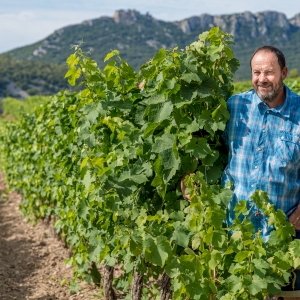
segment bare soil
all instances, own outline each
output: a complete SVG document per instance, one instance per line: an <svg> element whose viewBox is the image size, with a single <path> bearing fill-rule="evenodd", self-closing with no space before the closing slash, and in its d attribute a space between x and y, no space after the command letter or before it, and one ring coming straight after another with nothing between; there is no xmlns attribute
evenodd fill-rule
<svg viewBox="0 0 300 300"><path fill-rule="evenodd" d="M19 300L28 299L46 300L75 299L79 300L102 299L100 289L95 285L89 285L84 282L80 284L82 288L79 293L70 293L68 283L72 277L72 268L65 264L64 260L68 258L68 249L64 248L63 243L55 237L52 228L43 222L39 222L33 226L22 217L19 210L21 195L15 192L6 193L7 186L5 182L4 175L0 173L0 300L6 300L15 299Z"/></svg>

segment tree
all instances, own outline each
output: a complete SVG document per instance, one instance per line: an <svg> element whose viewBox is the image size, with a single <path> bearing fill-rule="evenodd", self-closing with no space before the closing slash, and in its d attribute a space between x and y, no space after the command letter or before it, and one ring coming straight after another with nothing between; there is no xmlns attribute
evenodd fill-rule
<svg viewBox="0 0 300 300"><path fill-rule="evenodd" d="M299 73L297 69L298 68L295 68L291 70L290 71L288 75L289 78L296 78L300 77Z"/></svg>

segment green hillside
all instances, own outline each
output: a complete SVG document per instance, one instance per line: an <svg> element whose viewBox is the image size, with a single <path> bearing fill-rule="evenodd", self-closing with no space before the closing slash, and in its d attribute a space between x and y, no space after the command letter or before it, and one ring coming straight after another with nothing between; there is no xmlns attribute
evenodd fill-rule
<svg viewBox="0 0 300 300"><path fill-rule="evenodd" d="M0 98L9 97L9 96L23 99L30 95L51 95L57 93L60 89L65 89L69 87L67 80L63 80L67 69L66 65L62 64L60 65L46 62L23 60L13 60L8 54L0 56Z"/></svg>

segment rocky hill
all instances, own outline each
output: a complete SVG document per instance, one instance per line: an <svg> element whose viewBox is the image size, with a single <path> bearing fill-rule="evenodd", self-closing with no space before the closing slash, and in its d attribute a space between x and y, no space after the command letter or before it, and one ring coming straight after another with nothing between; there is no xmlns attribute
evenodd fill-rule
<svg viewBox="0 0 300 300"><path fill-rule="evenodd" d="M198 16L192 17L177 23L185 34L189 36L196 33L206 30L211 27L218 26L224 31L233 35L235 44L234 48L236 57L240 60L241 65L235 79L250 79L249 66L249 60L254 50L263 45L272 45L281 49L286 56L289 69L296 68L300 71L300 54L299 50L300 42L300 13L296 14L292 19L288 19L284 14L272 11L267 11L254 14L250 12L246 12L238 14L213 16L205 14Z"/></svg>
<svg viewBox="0 0 300 300"><path fill-rule="evenodd" d="M80 24L68 26L57 30L51 35L32 45L16 49L6 53L11 58L19 61L44 62L61 65L72 52L71 45L83 43L83 50L91 52L90 56L94 59L103 67L103 60L106 54L113 49L120 49L121 56L129 62L136 69L150 58L160 47L171 48L177 46L183 48L198 38L199 34L215 26L219 26L222 30L232 34L235 42L234 49L236 58L240 60L241 65L235 77L236 80L250 79L249 60L253 51L258 47L267 44L279 47L286 55L288 67L300 69L300 12L289 20L282 12L268 11L256 13L247 12L225 15L214 15L204 14L192 17L176 22L169 22L158 20L147 14L141 14L135 10L120 10L115 12L114 17L103 17L85 21ZM10 77L10 82L14 81Z"/></svg>

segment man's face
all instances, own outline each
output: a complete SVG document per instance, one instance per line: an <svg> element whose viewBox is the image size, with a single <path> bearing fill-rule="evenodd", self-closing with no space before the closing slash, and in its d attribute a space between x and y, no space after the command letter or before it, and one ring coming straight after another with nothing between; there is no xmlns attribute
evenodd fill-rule
<svg viewBox="0 0 300 300"><path fill-rule="evenodd" d="M262 50L255 54L253 58L251 63L252 71L252 85L255 91L262 101L269 103L273 102L281 92L283 88L283 81L287 74L287 68L285 67L281 70L277 57L274 53L267 51Z"/></svg>

